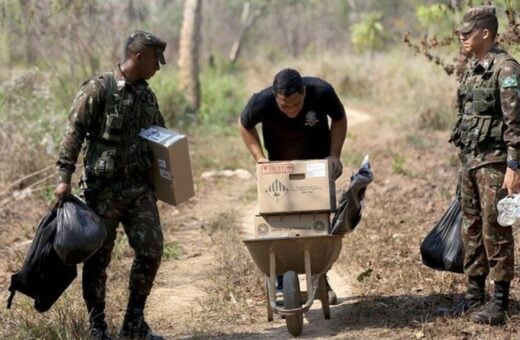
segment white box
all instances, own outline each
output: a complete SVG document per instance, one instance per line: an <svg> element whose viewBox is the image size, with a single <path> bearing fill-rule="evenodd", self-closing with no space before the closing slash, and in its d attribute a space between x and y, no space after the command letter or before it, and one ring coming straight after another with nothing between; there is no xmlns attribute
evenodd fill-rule
<svg viewBox="0 0 520 340"><path fill-rule="evenodd" d="M152 170L152 175L155 195L160 200L170 204L177 205L185 201L194 196L193 176L192 176L187 137L185 135L157 126L152 126L149 128L141 131L139 136L147 140L152 148L154 158L154 162Z"/></svg>
<svg viewBox="0 0 520 340"><path fill-rule="evenodd" d="M324 212L335 211L336 207L335 188L335 183L328 160L322 159L316 160L301 160L261 163L257 164L257 176L258 192L259 214L265 214L300 212Z"/></svg>

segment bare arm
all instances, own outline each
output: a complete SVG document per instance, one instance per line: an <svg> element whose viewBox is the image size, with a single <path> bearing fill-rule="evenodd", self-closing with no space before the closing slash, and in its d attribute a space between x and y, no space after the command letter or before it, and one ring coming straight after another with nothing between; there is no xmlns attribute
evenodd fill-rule
<svg viewBox="0 0 520 340"><path fill-rule="evenodd" d="M260 162L267 161L267 160L263 152L259 136L255 126L250 129L246 129L242 124L238 119L238 125L241 137L244 144L247 148L255 160L255 161Z"/></svg>
<svg viewBox="0 0 520 340"><path fill-rule="evenodd" d="M345 115L342 119L336 120L331 120L331 131L330 152L328 157L327 157L332 164L332 168L334 172L334 176L336 179L342 175L343 169L343 165L340 159L342 147L346 136L347 130L347 120Z"/></svg>
<svg viewBox="0 0 520 340"><path fill-rule="evenodd" d="M341 154L342 148L346 137L347 129L347 119L345 115L342 119L338 120L331 120L331 133L330 156L334 156L338 158L342 155Z"/></svg>

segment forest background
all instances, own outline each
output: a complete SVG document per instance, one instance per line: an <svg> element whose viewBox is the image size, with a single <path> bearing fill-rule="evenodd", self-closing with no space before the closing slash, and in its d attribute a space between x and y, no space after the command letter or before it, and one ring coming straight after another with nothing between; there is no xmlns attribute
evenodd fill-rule
<svg viewBox="0 0 520 340"><path fill-rule="evenodd" d="M0 0L0 292L5 295L11 273L19 269L37 221L54 201L57 149L64 132L72 100L83 82L101 72L113 69L122 58L125 39L135 28L152 31L168 43L165 53L167 63L150 81L168 126L189 135L195 184L199 194L213 195L235 179L210 182L216 192L211 192L201 175L209 170L245 169L254 174L254 164L239 140L236 124L239 115L251 95L270 85L275 72L286 67L297 68L302 74L320 77L332 83L348 111L361 110L371 116L365 128L350 128L342 159L347 169L354 170L366 153L370 151L377 179L368 195L367 214L358 233L343 244L345 249L359 249L348 253L349 271L353 276L355 292L379 308L362 309L349 317L367 318L360 325L379 326L367 313L378 313L380 307L395 304L409 308L407 315L400 308L380 315L383 329L373 333L361 333L360 338L392 336L396 325L404 329L398 337L433 337L437 334L484 337L519 335L518 316L502 331L455 325L453 320L436 321L430 325L423 316L424 306L452 299L451 293L463 291L463 278L424 269L417 257L417 245L452 199L458 163L455 150L446 144L449 131L456 118L455 95L458 75L466 60L461 56L455 30L465 10L474 5L491 4L496 6L500 24L500 43L518 60L520 56L520 2L515 0L387 0L158 0L138 1L94 0ZM48 322L36 317L28 304L18 313L0 315L7 325L2 331L5 338L40 338L38 334L53 334L48 338L78 338L87 331L78 287L68 305L60 305ZM259 296L258 273L253 273L246 255L227 266L218 266L215 302L213 320L235 320L241 312L255 320L257 311L249 305L247 294ZM199 319L199 329L180 327L173 335L201 332L210 336L228 331ZM165 261L182 259L188 251L174 241L167 244ZM427 300L369 299L386 294L407 294L411 292L428 296ZM219 228L219 219L238 220L237 214L223 211L210 225ZM196 213L181 208L174 223L195 218ZM254 183L239 198L249 202L256 200ZM124 275L116 275L114 286L123 293L126 282ZM218 239L228 251L237 251L225 228L227 240ZM116 265L131 258L127 251L117 249ZM420 278L428 284L419 286L406 280L407 275ZM240 286L229 285L229 277L240 276ZM219 287L228 295L220 296Z"/></svg>
<svg viewBox="0 0 520 340"><path fill-rule="evenodd" d="M330 0L325 1L305 0L244 0L186 1L165 0L133 1L1 0L0 5L1 24L0 39L0 105L2 117L0 121L0 145L10 145L0 150L1 159L18 158L15 162L0 164L0 185L5 185L22 175L38 170L54 156L72 100L82 82L105 70L113 69L122 56L125 38L136 28L153 31L168 43L166 53L167 64L151 81L168 124L179 129L207 129L216 134L229 132L250 95L269 85L275 72L283 67L296 67L303 74L319 76L333 84L340 95L348 101L372 103L383 107L391 105L412 110L408 118L420 127L445 129L453 119L453 93L456 76L449 77L438 67L432 67L426 62L429 58L448 69L459 65L458 56L459 48L453 32L465 9L472 4L489 3L494 1L435 1L406 0L384 1ZM518 29L514 16L520 6L516 0L495 1L500 17L502 31ZM518 47L511 38L506 45L514 55ZM185 32L182 38L184 11L186 11ZM416 41L411 49L405 41ZM416 56L418 51L428 57Z"/></svg>

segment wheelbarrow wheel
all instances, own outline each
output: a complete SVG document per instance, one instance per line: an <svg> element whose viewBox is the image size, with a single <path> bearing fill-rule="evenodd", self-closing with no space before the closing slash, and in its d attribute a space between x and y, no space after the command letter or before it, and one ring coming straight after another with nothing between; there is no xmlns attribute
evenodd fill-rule
<svg viewBox="0 0 520 340"><path fill-rule="evenodd" d="M293 271L287 271L283 277L283 289L284 307L287 309L292 309L296 308L301 307L299 282L297 273ZM288 331L294 336L297 336L301 334L303 326L303 312L295 315L286 315L286 323Z"/></svg>

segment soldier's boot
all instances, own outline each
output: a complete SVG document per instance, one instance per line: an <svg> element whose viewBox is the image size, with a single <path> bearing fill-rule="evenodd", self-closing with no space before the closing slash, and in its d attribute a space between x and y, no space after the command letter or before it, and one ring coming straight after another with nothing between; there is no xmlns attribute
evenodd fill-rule
<svg viewBox="0 0 520 340"><path fill-rule="evenodd" d="M328 281L328 279L326 275L325 278L325 283L328 294L329 304L332 305L337 305L338 303L337 295L336 294L331 287Z"/></svg>
<svg viewBox="0 0 520 340"><path fill-rule="evenodd" d="M94 320L90 319L90 336L91 334L93 340L112 340L109 333L107 324L104 319L104 315L103 314L103 319L98 320Z"/></svg>
<svg viewBox="0 0 520 340"><path fill-rule="evenodd" d="M107 328L106 323L103 325L96 325L91 327L91 336L93 340L112 340L112 337L111 337Z"/></svg>
<svg viewBox="0 0 520 340"><path fill-rule="evenodd" d="M463 301L448 310L446 314L453 315L458 315L463 314L474 311L485 304L485 284L486 276L478 276L472 277L468 277L467 288Z"/></svg>
<svg viewBox="0 0 520 340"><path fill-rule="evenodd" d="M164 340L164 337L157 334L153 333L151 329L144 319L143 310L139 309L127 310L124 319L122 327L119 333L120 339L131 340Z"/></svg>
<svg viewBox="0 0 520 340"><path fill-rule="evenodd" d="M107 324L105 320L105 315L104 311L105 305L104 303L87 303L87 309L89 313L89 317L91 338L94 340L112 340L112 338L110 337Z"/></svg>
<svg viewBox="0 0 520 340"><path fill-rule="evenodd" d="M494 325L499 325L504 323L506 319L506 314L508 309L509 297L510 281L495 281L494 293L492 299L486 304L482 310L472 314L472 320L476 323Z"/></svg>

